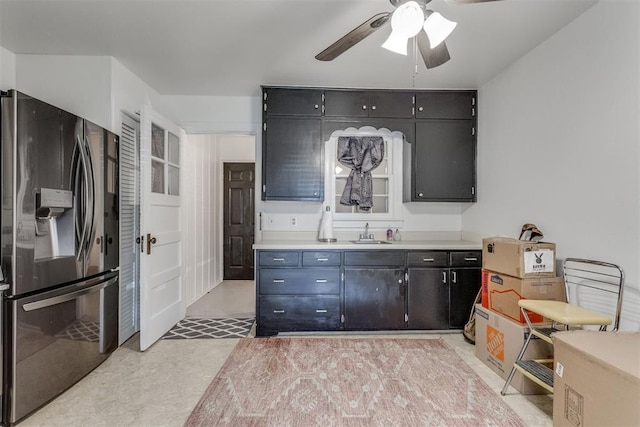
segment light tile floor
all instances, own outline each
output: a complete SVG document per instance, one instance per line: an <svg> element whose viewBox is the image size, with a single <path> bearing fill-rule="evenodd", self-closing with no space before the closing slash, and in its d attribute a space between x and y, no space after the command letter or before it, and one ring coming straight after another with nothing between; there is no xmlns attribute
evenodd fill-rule
<svg viewBox="0 0 640 427"><path fill-rule="evenodd" d="M177 427L182 425L205 390L239 340L234 339L178 340L160 340L145 352L140 352L136 335L114 352L112 356L89 375L56 399L19 424L20 427L39 426L89 426L96 427L133 426L158 426ZM254 315L254 282L224 282L188 308L188 316L228 317ZM553 400L548 396L522 396L511 388L504 400L532 427L552 427L551 409ZM504 381L475 357L473 346L465 342L460 333L437 335L429 333L430 337L441 336L485 381L497 394L502 388ZM403 338L413 337L420 338L425 334L402 334Z"/></svg>

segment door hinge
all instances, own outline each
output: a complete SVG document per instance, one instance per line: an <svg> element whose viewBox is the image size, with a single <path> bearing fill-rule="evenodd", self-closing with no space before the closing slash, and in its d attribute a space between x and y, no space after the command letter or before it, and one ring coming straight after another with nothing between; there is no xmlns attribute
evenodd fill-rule
<svg viewBox="0 0 640 427"><path fill-rule="evenodd" d="M406 312L404 316L405 322L405 323L408 322L409 318L407 313Z"/></svg>
<svg viewBox="0 0 640 427"><path fill-rule="evenodd" d="M471 194L474 195L475 195L475 188L473 185L471 188Z"/></svg>
<svg viewBox="0 0 640 427"><path fill-rule="evenodd" d="M472 97L471 105L474 106L475 106L476 102L476 98L474 97Z"/></svg>
<svg viewBox="0 0 640 427"><path fill-rule="evenodd" d="M472 118L473 117L475 116L475 108L472 108L471 111Z"/></svg>
<svg viewBox="0 0 640 427"><path fill-rule="evenodd" d="M405 272L404 274L405 282L408 283L408 272Z"/></svg>
<svg viewBox="0 0 640 427"><path fill-rule="evenodd" d="M341 275L341 281L344 282L344 272L342 272Z"/></svg>
<svg viewBox="0 0 640 427"><path fill-rule="evenodd" d="M473 136L475 136L475 127L472 127L471 134Z"/></svg>
<svg viewBox="0 0 640 427"><path fill-rule="evenodd" d="M266 185L263 185L262 187L263 193L266 193Z"/></svg>
<svg viewBox="0 0 640 427"><path fill-rule="evenodd" d="M267 127L266 121L263 125L263 131L266 131Z"/></svg>
<svg viewBox="0 0 640 427"><path fill-rule="evenodd" d="M341 319L341 323L344 323L345 322L345 318L343 313L340 318Z"/></svg>

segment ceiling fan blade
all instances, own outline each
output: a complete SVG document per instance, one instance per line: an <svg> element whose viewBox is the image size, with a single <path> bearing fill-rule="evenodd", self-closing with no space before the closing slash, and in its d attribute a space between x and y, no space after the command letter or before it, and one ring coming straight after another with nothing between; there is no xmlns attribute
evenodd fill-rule
<svg viewBox="0 0 640 427"><path fill-rule="evenodd" d="M428 69L434 68L447 62L450 58L449 52L444 41L434 48L432 49L429 42L428 36L424 31L420 31L416 37L417 38L418 48Z"/></svg>
<svg viewBox="0 0 640 427"><path fill-rule="evenodd" d="M390 12L383 12L375 15L351 31L331 45L314 57L318 60L325 61L331 61L344 52L377 30L389 21L391 14Z"/></svg>

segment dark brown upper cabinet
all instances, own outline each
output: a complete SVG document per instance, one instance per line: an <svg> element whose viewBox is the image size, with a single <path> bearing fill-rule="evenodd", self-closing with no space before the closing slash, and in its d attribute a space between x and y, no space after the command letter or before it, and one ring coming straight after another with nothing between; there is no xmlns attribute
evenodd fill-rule
<svg viewBox="0 0 640 427"><path fill-rule="evenodd" d="M263 88L263 112L268 116L322 116L322 90L317 89L277 88Z"/></svg>
<svg viewBox="0 0 640 427"><path fill-rule="evenodd" d="M413 118L414 106L414 93L412 92L381 90L370 90L366 91L350 90L326 90L324 104L325 107L324 112L325 117L358 117L387 118Z"/></svg>
<svg viewBox="0 0 640 427"><path fill-rule="evenodd" d="M416 119L472 119L476 114L476 91L426 91L416 93L416 108L415 115Z"/></svg>

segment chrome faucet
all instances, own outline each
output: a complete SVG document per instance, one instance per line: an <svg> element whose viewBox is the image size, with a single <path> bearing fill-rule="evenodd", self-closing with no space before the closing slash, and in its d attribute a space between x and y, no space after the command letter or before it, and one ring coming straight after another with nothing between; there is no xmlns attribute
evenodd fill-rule
<svg viewBox="0 0 640 427"><path fill-rule="evenodd" d="M373 235L371 234L369 234L369 226L368 221L365 225L365 227L364 234L361 234L359 238L361 239L359 240L369 240L373 239Z"/></svg>

